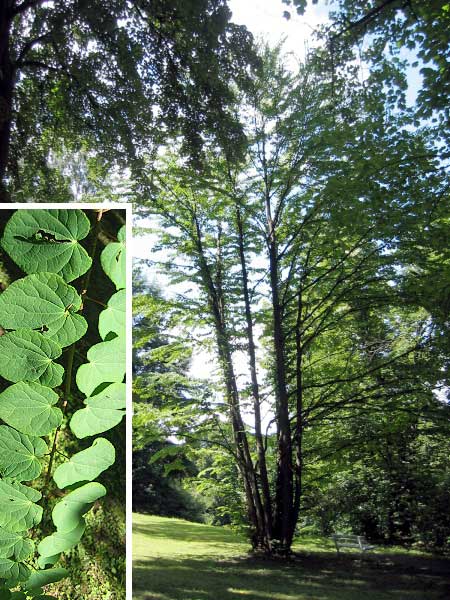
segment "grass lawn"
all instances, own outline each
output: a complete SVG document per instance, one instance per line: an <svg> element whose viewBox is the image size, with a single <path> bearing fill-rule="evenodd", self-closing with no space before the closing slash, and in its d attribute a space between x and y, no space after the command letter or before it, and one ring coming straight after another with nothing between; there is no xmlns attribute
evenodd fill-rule
<svg viewBox="0 0 450 600"><path fill-rule="evenodd" d="M387 599L408 600L450 600L450 561L423 554L384 550L362 557L356 552L338 558L330 543L316 538L307 538L295 546L296 557L288 561L254 559L248 555L248 545L244 539L227 529L198 524L176 519L133 514L133 600L383 600Z"/></svg>

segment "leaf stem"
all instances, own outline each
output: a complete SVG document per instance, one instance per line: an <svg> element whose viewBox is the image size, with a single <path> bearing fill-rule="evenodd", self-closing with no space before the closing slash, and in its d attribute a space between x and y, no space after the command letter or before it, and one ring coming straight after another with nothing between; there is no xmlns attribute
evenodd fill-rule
<svg viewBox="0 0 450 600"><path fill-rule="evenodd" d="M71 391L71 385L74 355L75 351L75 343L73 343L69 349L67 357L67 367L65 372L64 391L64 399L62 407L63 416L64 414L65 416ZM54 436L45 480L44 489L46 491L49 484L55 453L57 452L56 444L61 425L59 425L56 430Z"/></svg>
<svg viewBox="0 0 450 600"><path fill-rule="evenodd" d="M84 295L84 299L88 300L89 301L93 302L100 305L105 308L106 308L107 305L104 303L98 300L92 298L86 295Z"/></svg>

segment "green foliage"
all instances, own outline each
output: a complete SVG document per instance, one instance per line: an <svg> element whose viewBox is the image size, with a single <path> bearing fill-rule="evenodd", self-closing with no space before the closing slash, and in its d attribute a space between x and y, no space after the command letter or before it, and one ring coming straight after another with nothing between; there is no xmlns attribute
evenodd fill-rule
<svg viewBox="0 0 450 600"><path fill-rule="evenodd" d="M40 459L44 456L48 449L45 441L38 437L31 437L21 433L12 428L5 425L0 425L0 448L1 452L0 465L0 472L3 477L9 477L19 481L29 481L35 479L40 475L42 468Z"/></svg>
<svg viewBox="0 0 450 600"><path fill-rule="evenodd" d="M59 275L45 272L41 272L18 280L11 284L0 297L0 310L3 316L3 326L8 329L14 329L26 327L32 329L38 329L47 337L55 341L62 347L71 345L86 333L87 324L84 318L76 313L80 310L82 302L80 297L72 286L67 285Z"/></svg>
<svg viewBox="0 0 450 600"><path fill-rule="evenodd" d="M36 504L42 497L42 494L38 491L15 481L2 478L0 481L0 506L1 510L0 517L0 526L12 531L17 531L22 532L38 524L41 520L43 511L42 507Z"/></svg>
<svg viewBox="0 0 450 600"><path fill-rule="evenodd" d="M13 0L2 22L9 48L0 65L7 78L8 96L1 95L6 106L14 102L14 111L6 108L11 136L11 147L8 159L10 186L18 200L50 198L63 202L73 197L73 181L78 179L77 193L103 192L105 175L117 166L131 168L134 175L148 186L148 180L143 173L144 154L151 154L166 137L168 132L183 136L185 153L198 161L206 135L210 134L231 153L239 155L242 146L243 132L231 108L236 86L248 85L248 70L256 66L251 34L244 27L230 23L231 13L225 0L193 0L189 2L152 2L145 0L136 7L123 0L115 0L106 8L103 2L79 3L72 0L56 6L40 1L29 4ZM5 154L3 162L8 154L8 139L3 139ZM6 164L2 164L0 170L2 178Z"/></svg>
<svg viewBox="0 0 450 600"><path fill-rule="evenodd" d="M124 384L118 383L113 383L104 390L92 397L88 397L85 401L86 407L75 412L71 420L70 426L72 430L78 438L82 438L104 432L118 424L123 418L126 405L126 388Z"/></svg>
<svg viewBox="0 0 450 600"><path fill-rule="evenodd" d="M123 337L117 337L113 339L105 342L101 342L91 347L87 355L89 362L83 365L77 370L76 380L78 388L85 394L89 396L104 382L114 382L118 383L122 381L125 373L125 350L123 342ZM96 400L94 396L94 405ZM121 388L113 388L116 390Z"/></svg>
<svg viewBox="0 0 450 600"><path fill-rule="evenodd" d="M413 74L415 86L419 88L415 104L412 108L414 126L421 124L421 119L427 119L438 141L445 141L440 148L445 161L448 141L448 105L446 99L450 92L450 85L447 77L450 61L450 13L448 0L436 0L416 3L393 0L373 4L360 0L332 0L329 4L331 22L321 28L320 37L326 41L328 69L348 68L348 63L357 56L369 66L370 72L368 79L370 83L382 79L389 90L388 97L396 102L400 108L405 109L406 73ZM291 0L301 15L307 9L308 0ZM362 38L366 44L361 45ZM290 4L290 0L282 0Z"/></svg>
<svg viewBox="0 0 450 600"><path fill-rule="evenodd" d="M43 385L50 387L56 387L62 383L64 371L62 366L53 361L62 355L62 347L51 339L36 331L25 329L19 329L4 335L0 338L0 375L10 381L17 382L24 380L32 382L37 381Z"/></svg>
<svg viewBox="0 0 450 600"><path fill-rule="evenodd" d="M76 279L90 268L92 261L85 250L78 242L88 235L90 228L89 220L81 210L75 209L55 209L52 213L38 209L17 210L7 224L2 241L2 246L15 262L27 273L33 273L45 271L59 274L66 283Z"/></svg>
<svg viewBox="0 0 450 600"><path fill-rule="evenodd" d="M115 448L108 440L101 438L60 464L52 474L52 468L58 434L63 422L63 413L72 399L70 395L75 344L87 331L87 321L77 312L83 308L81 296L66 282L82 275L91 267L92 260L77 240L86 238L90 229L89 218L80 210L36 210L15 212L6 227L2 245L14 259L21 255L26 256L19 266L34 273L13 282L0 296L0 324L5 332L0 338L1 349L0 374L15 383L2 391L0 416L6 424L0 426L0 514L0 572L7 588L15 587L20 580L22 589L18 597L47 597L40 588L67 576L66 568L53 567L61 558L61 553L69 551L79 543L86 528L85 516L97 500L106 494L106 487L92 480L115 462ZM48 500L50 474L60 488L73 487L53 508L52 519L57 531L43 538L37 546L40 556L32 572L23 562L33 551L34 545L27 536L27 530L39 524L44 510L37 503L43 498L39 491L19 482L35 480L40 474L48 447L42 436L53 436L44 487L44 501ZM106 353L109 344L120 357L115 363L121 374L111 381L122 381L125 373L124 360L125 319L117 319L114 310L123 308L122 304L115 301L101 324L105 339L101 344ZM106 393L111 380L95 373L95 366L90 362L90 378ZM51 389L60 385L65 378L63 412L57 405L60 395ZM70 346L67 351L67 371L55 361L60 357L64 346ZM108 426L103 426L102 432L117 424L124 417L121 410L120 417ZM88 272L80 285L85 286L90 278ZM98 236L98 224L92 234Z"/></svg>
<svg viewBox="0 0 450 600"><path fill-rule="evenodd" d="M101 312L99 319L99 332L102 339L105 340L109 333L113 333L118 335L125 329L126 307L126 291L122 289L112 296L108 302L107 307L104 311Z"/></svg>
<svg viewBox="0 0 450 600"><path fill-rule="evenodd" d="M97 477L102 472L113 464L115 460L115 450L113 445L107 440L103 438L97 438L90 447L72 456L69 461L60 465L54 472L53 477L59 488L63 488L82 481L91 481Z"/></svg>
<svg viewBox="0 0 450 600"><path fill-rule="evenodd" d="M101 263L105 272L115 285L118 290L125 287L126 281L126 260L125 237L125 226L123 226L118 234L118 241L108 244L102 253L101 258Z"/></svg>
<svg viewBox="0 0 450 600"><path fill-rule="evenodd" d="M0 394L0 418L6 423L23 433L38 436L46 436L62 423L62 412L59 408L54 406L59 400L59 396L49 388L36 383L22 381L10 386Z"/></svg>
<svg viewBox="0 0 450 600"><path fill-rule="evenodd" d="M263 67L258 73L251 98L242 98L242 113L248 137L247 158L238 167L217 151L208 154L208 167L200 177L168 150L161 158L157 199L142 205L141 214L154 219L152 232L158 232L157 250L177 294L173 302L188 345L216 355L220 378L214 399L201 397L191 402L205 415L201 423L190 420L189 447L218 445L239 468L234 477L223 463L202 465L197 486L218 499L215 516L238 517L235 489L240 481L246 496L247 520L255 531L272 523L265 535L288 547L296 523L317 501L326 513L339 512L339 503L325 482L331 477L349 482L366 448L376 463L388 451L377 442L377 435L405 436L415 418L418 429L446 422L444 394L448 385L448 247L448 174L431 128L411 128L411 111L401 103L404 89L401 71L391 66L366 82L350 59L343 68L331 71L322 48L313 54L293 73L287 71L279 49L261 48ZM152 409L137 406L135 421L138 440L157 436L152 417L164 431L182 438L186 423L179 418L187 401L173 394L173 378L166 375L167 365L156 360L170 354L158 335L146 335L137 347L137 399L154 396ZM385 468L378 471L373 488L389 490L383 510L395 513L394 542L410 514L414 514L417 540L424 532L421 510L410 512L411 494L398 469L385 486ZM357 516L360 504L352 493L344 515L328 526L351 520L355 529L368 529ZM376 510L378 492L365 504L379 524L388 522ZM261 497L267 497L271 515L262 519ZM440 486L447 480L448 468L440 462ZM370 459L363 462L368 478L362 489L370 485ZM264 460L268 471L267 486L263 487ZM389 97L395 82L399 96ZM419 468L411 476L419 484ZM258 548L258 535L250 540ZM435 486L436 497L445 498Z"/></svg>

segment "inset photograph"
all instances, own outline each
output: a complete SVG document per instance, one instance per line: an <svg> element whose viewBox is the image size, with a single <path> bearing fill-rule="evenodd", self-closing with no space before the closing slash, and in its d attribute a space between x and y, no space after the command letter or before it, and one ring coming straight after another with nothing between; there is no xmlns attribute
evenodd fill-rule
<svg viewBox="0 0 450 600"><path fill-rule="evenodd" d="M8 600L56 598L60 600L125 600L125 494L126 324L126 209L101 205L97 208L42 208L25 204L20 209L0 208L0 597Z"/></svg>

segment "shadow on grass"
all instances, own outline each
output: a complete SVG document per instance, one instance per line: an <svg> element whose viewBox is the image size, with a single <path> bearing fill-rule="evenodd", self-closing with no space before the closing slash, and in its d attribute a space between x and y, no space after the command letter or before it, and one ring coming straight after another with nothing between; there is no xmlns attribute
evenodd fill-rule
<svg viewBox="0 0 450 600"><path fill-rule="evenodd" d="M285 562L247 558L215 561L207 557L171 559L162 558L135 561L133 570L134 598L141 600L235 600L240 598L250 600L382 600L390 598L401 600L445 600L449 599L448 576L448 562L446 571L433 572L422 567L419 576L413 563L402 569L389 558L381 557L360 558L346 557L337 558L327 554L301 554L293 559Z"/></svg>

